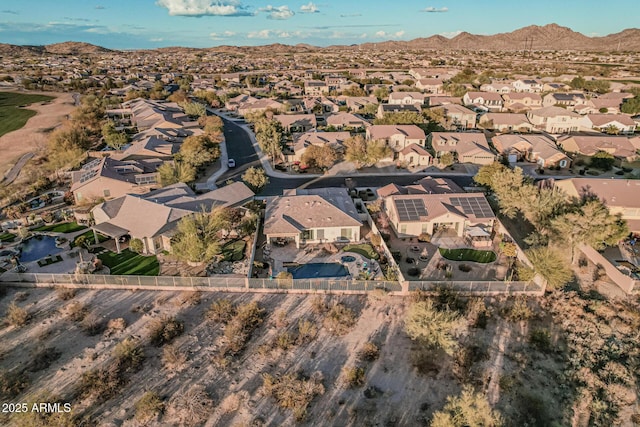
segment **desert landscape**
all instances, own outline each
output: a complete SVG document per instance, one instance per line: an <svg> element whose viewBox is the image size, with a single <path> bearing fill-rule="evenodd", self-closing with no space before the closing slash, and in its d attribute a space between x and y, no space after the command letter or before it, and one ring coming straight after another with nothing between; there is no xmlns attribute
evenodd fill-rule
<svg viewBox="0 0 640 427"><path fill-rule="evenodd" d="M5 289L0 311L7 314L1 331L0 368L3 401L20 402L48 401L72 404L72 413L49 416L34 414L2 414L2 425L98 425L102 426L207 425L251 426L270 425L356 425L387 426L431 425L432 416L467 385L485 394L506 425L555 426L630 425L639 418L634 408L638 367L637 331L640 321L637 302L608 301L597 292L556 291L542 298L466 298L444 290L431 297L415 293L411 298L390 297L382 292L364 296L294 295L52 289ZM434 313L455 316L457 327L450 330L453 352L411 339L405 330L409 313L421 304L435 307Z"/></svg>

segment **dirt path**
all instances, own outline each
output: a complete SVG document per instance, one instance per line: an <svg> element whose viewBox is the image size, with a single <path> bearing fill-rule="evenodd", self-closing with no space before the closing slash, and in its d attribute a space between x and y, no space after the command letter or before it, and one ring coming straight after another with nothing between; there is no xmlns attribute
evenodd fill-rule
<svg viewBox="0 0 640 427"><path fill-rule="evenodd" d="M74 100L72 94L66 93L36 92L29 92L29 93L46 95L56 97L48 103L36 103L29 106L29 109L38 112L35 116L31 117L22 128L4 135L0 139L0 175L5 176L12 167L17 164L25 154L32 153L36 153L45 148L47 139L47 133L62 123L62 122L71 112L74 108Z"/></svg>
<svg viewBox="0 0 640 427"><path fill-rule="evenodd" d="M22 156L19 160L7 173L2 182L5 184L9 184L13 182L17 177L24 166L30 159L34 157L34 153L30 152Z"/></svg>

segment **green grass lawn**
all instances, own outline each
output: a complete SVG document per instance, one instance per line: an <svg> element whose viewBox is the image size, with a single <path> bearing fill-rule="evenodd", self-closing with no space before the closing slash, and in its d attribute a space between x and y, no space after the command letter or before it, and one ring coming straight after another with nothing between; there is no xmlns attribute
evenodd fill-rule
<svg viewBox="0 0 640 427"><path fill-rule="evenodd" d="M143 256L133 252L126 248L119 254L112 252L106 252L97 256L110 270L112 275L134 275L157 276L159 273L159 264L156 256Z"/></svg>
<svg viewBox="0 0 640 427"><path fill-rule="evenodd" d="M9 233L1 233L0 236L0 241L3 242L11 242L15 240L17 236L13 234Z"/></svg>
<svg viewBox="0 0 640 427"><path fill-rule="evenodd" d="M26 94L7 92L0 92L0 136L23 127L29 118L37 114L35 111L22 108L18 106L26 105L38 102L48 101L53 99L52 97L41 95Z"/></svg>
<svg viewBox="0 0 640 427"><path fill-rule="evenodd" d="M88 231L80 235L76 236L76 237L71 243L71 247L75 247L77 246L76 241L82 236L86 236L89 240L91 245L95 244L93 230L88 230ZM101 243L105 241L109 240L109 237L103 236L102 234L98 233L97 232L98 239L98 243Z"/></svg>
<svg viewBox="0 0 640 427"><path fill-rule="evenodd" d="M351 252L359 254L364 256L370 259L378 259L379 255L370 244L351 244L353 245L348 245L343 248L343 252Z"/></svg>
<svg viewBox="0 0 640 427"><path fill-rule="evenodd" d="M495 252L491 251L482 250L466 249L449 249L439 248L440 254L445 258L449 260L456 261L469 261L481 263L487 263L495 261L497 257L496 256Z"/></svg>
<svg viewBox="0 0 640 427"><path fill-rule="evenodd" d="M241 261L244 257L244 253L246 245L246 242L242 240L233 241L228 243L224 245L222 249L222 253L225 261Z"/></svg>
<svg viewBox="0 0 640 427"><path fill-rule="evenodd" d="M33 231L48 232L69 233L78 231L88 228L84 225L81 225L75 222L67 222L69 223L64 223L42 226L35 229Z"/></svg>

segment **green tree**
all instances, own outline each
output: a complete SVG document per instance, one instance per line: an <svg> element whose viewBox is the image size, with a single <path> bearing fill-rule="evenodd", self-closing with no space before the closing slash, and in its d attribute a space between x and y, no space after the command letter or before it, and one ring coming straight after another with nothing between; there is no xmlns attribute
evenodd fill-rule
<svg viewBox="0 0 640 427"><path fill-rule="evenodd" d="M139 254L143 252L144 248L144 246L142 240L135 238L134 238L130 240L129 245L129 249L134 252Z"/></svg>
<svg viewBox="0 0 640 427"><path fill-rule="evenodd" d="M201 212L191 215L185 217L180 220L177 227L177 232L171 244L171 250L174 255L183 260L191 262L209 262L222 252L222 248L217 233L224 229L228 229L231 225L230 214L229 209L223 208L218 208L210 212Z"/></svg>
<svg viewBox="0 0 640 427"><path fill-rule="evenodd" d="M204 104L197 102L185 102L180 105L184 109L185 113L191 117L196 117L200 118L206 115L206 107Z"/></svg>
<svg viewBox="0 0 640 427"><path fill-rule="evenodd" d="M414 303L410 306L407 317L405 321L405 330L411 339L417 341L431 348L441 349L451 356L457 347L456 337L458 336L465 321L461 315L447 307L443 310L438 310L434 305L432 300L427 300Z"/></svg>
<svg viewBox="0 0 640 427"><path fill-rule="evenodd" d="M220 154L220 148L218 144L213 144L206 135L199 135L186 137L181 145L179 153L180 160L196 168L203 165L213 162L219 158Z"/></svg>
<svg viewBox="0 0 640 427"><path fill-rule="evenodd" d="M186 183L194 181L196 177L196 169L193 165L180 161L164 162L158 169L159 178L161 186L165 186L181 182Z"/></svg>
<svg viewBox="0 0 640 427"><path fill-rule="evenodd" d="M114 122L109 119L102 127L102 134L104 138L106 144L110 147L117 150L120 149L130 141L126 133L116 131Z"/></svg>
<svg viewBox="0 0 640 427"><path fill-rule="evenodd" d="M205 135L209 136L213 135L218 134L223 131L224 124L221 118L217 116L213 115L210 116L206 115L205 116L201 116L198 120L199 125L203 128Z"/></svg>
<svg viewBox="0 0 640 427"><path fill-rule="evenodd" d="M632 115L639 114L640 112L640 96L636 95L634 98L628 99L624 101L621 108L621 112Z"/></svg>
<svg viewBox="0 0 640 427"><path fill-rule="evenodd" d="M373 124L376 125L416 124L423 124L425 121L424 117L421 113L410 111L403 111L396 113L389 113L385 114L382 118L378 118L374 119Z"/></svg>
<svg viewBox="0 0 640 427"><path fill-rule="evenodd" d="M523 200L530 200L534 198L536 190L534 186L529 184L528 180L524 176L523 172L521 168L516 168L513 170L506 168L496 170L493 174L491 181L491 188L499 203L500 209L504 215L513 218L523 207Z"/></svg>
<svg viewBox="0 0 640 427"><path fill-rule="evenodd" d="M258 192L265 186L269 183L269 179L265 172L263 168L249 167L242 176L242 180L255 192Z"/></svg>
<svg viewBox="0 0 640 427"><path fill-rule="evenodd" d="M502 172L507 169L504 165L498 162L494 162L483 166L479 169L477 174L472 179L478 184L492 189L495 175L499 172Z"/></svg>
<svg viewBox="0 0 640 427"><path fill-rule="evenodd" d="M611 154L605 151L599 151L593 155L590 160L590 166L605 171L611 170L615 162L615 157Z"/></svg>
<svg viewBox="0 0 640 427"><path fill-rule="evenodd" d="M453 153L449 152L444 152L439 158L440 165L441 164L445 166L449 166L453 164L454 162L454 157Z"/></svg>
<svg viewBox="0 0 640 427"><path fill-rule="evenodd" d="M255 128L256 138L261 150L274 159L281 155L282 151L282 143L281 143L284 133L281 123L278 121L273 119L269 120L265 118L255 121Z"/></svg>
<svg viewBox="0 0 640 427"><path fill-rule="evenodd" d="M380 101L388 99L389 95L389 90L386 86L382 86L377 88L376 88L373 93L376 98Z"/></svg>
<svg viewBox="0 0 640 427"><path fill-rule="evenodd" d="M562 287L570 281L573 275L568 264L559 250L549 247L537 247L525 251L526 255L533 265L537 273L547 280L547 285L549 289L556 289Z"/></svg>
<svg viewBox="0 0 640 427"><path fill-rule="evenodd" d="M392 155L392 151L387 145L385 141L366 141L362 135L357 135L344 141L345 151L345 160L355 163L357 168L371 166L379 161Z"/></svg>
<svg viewBox="0 0 640 427"><path fill-rule="evenodd" d="M324 169L330 168L335 162L337 158L336 150L330 146L326 145L319 146L315 145L310 145L305 151L302 156L302 162L308 165Z"/></svg>
<svg viewBox="0 0 640 427"><path fill-rule="evenodd" d="M465 386L459 396L449 396L443 409L434 413L430 427L499 427L503 425L503 420L501 415L496 411L492 409L486 397L479 393L474 393L471 386Z"/></svg>

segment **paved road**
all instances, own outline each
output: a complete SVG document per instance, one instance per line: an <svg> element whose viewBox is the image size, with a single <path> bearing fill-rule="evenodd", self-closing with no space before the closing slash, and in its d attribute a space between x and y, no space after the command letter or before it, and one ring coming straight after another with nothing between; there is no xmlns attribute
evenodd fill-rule
<svg viewBox="0 0 640 427"><path fill-rule="evenodd" d="M260 160L254 148L251 140L245 131L233 121L223 118L224 126L224 132L226 143L228 158L236 160L236 168L230 169L218 178L218 182L224 182L229 179L239 179L240 175L248 168L252 166L260 166Z"/></svg>
<svg viewBox="0 0 640 427"><path fill-rule="evenodd" d="M21 170L30 159L34 157L34 153L30 152L23 155L19 160L7 173L4 178L3 183L8 184L12 183L18 176Z"/></svg>

